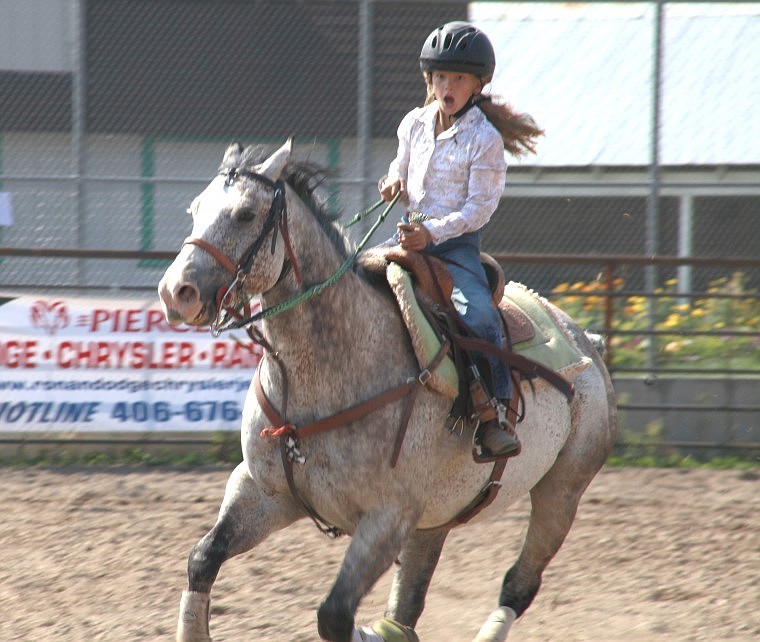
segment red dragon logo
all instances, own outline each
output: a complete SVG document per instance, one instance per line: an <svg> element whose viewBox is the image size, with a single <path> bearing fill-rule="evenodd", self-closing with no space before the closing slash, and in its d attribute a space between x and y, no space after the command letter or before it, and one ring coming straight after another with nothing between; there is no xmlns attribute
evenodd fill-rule
<svg viewBox="0 0 760 642"><path fill-rule="evenodd" d="M56 301L48 302L41 300L37 300L32 306L30 310L30 319L32 326L44 329L50 336L55 335L58 330L64 328L69 325L70 319L66 304L62 301Z"/></svg>

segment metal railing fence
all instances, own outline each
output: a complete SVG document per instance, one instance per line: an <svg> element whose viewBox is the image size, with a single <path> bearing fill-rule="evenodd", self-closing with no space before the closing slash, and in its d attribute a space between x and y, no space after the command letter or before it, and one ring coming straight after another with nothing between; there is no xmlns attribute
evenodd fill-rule
<svg viewBox="0 0 760 642"><path fill-rule="evenodd" d="M627 289L621 276L628 267L645 267L668 268L688 266L692 268L709 269L712 274L723 273L712 282L725 282L747 272L760 271L760 259L717 259L697 257L614 255L558 255L494 253L493 257L506 268L507 279L511 268L519 265L588 266L596 276L587 282L571 284L564 282L549 290L538 290L539 294L563 307L565 301L580 299L581 318L576 319L588 331L602 335L606 349L605 360L612 373L752 375L760 375L760 301L757 290L752 288L741 291L722 291L712 288L700 291ZM696 363L694 367L680 368L666 367L647 361L637 366L624 365L616 361L615 340L625 337L643 338L657 346L659 339L673 336L692 337L750 338L758 343L756 368L705 368ZM709 320L700 323L702 328L673 327L662 329L663 321L639 314L637 327L626 327L627 310L619 304L631 299L669 301L675 310L687 317L694 302L721 301L752 303L757 316L741 319L741 327L731 327L737 320L725 315L718 328L708 327ZM151 262L167 265L176 255L176 251L168 250L151 251L67 248L25 248L0 246L0 257L22 257L39 260L61 259ZM48 283L14 284L0 280L0 291L22 293L32 290L40 292L73 291L121 294L132 292L142 295L155 293L155 284L147 286L116 286L106 282L66 286L52 280Z"/></svg>
<svg viewBox="0 0 760 642"><path fill-rule="evenodd" d="M605 357L618 393L618 410L624 418L618 447L625 451L671 452L675 451L726 453L756 453L760 451L760 407L755 390L760 383L760 299L754 290L739 291L736 286L743 271L760 269L760 260L599 255L595 256L498 254L493 256L503 265L590 265L598 276L587 282L564 283L549 291L538 292L575 318L588 331L600 333L607 348ZM630 266L684 267L724 272L714 283L720 284L700 292L627 290L620 276ZM35 261L56 258L119 261L168 261L175 255L174 251L129 251L0 247L0 257L26 257ZM738 318L736 308L720 309L720 328L710 326L717 321L699 314L697 327L662 327L672 321L671 314L660 314L652 326L650 315L641 313L642 301L663 301L686 318L708 306L719 306L724 302L739 304L743 317ZM699 347L677 368L666 364L674 359L673 342L696 339L709 340L712 344ZM199 446L198 438L188 441L184 436L162 437L155 443L162 447ZM51 445L49 438L26 437L5 439L3 443ZM154 439L144 437L126 440L123 445L150 446ZM130 294L153 294L155 287L130 287ZM27 291L25 287L0 283L0 292ZM92 285L85 289L117 294L105 283ZM690 426L704 423L708 428L697 430L700 438L696 439ZM637 317L629 308L632 299L639 308ZM651 342L653 348L642 353L642 342ZM62 289L52 282L47 287L54 293ZM686 391L669 389L686 385ZM95 443L109 444L109 438ZM654 363L647 357L656 354ZM630 359L637 348L639 355Z"/></svg>

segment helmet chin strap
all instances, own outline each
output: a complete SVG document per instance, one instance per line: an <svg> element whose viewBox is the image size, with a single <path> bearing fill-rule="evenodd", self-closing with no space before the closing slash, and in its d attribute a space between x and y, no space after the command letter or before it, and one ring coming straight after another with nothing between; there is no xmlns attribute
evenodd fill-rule
<svg viewBox="0 0 760 642"><path fill-rule="evenodd" d="M478 98L479 94L472 94L463 107L451 117L458 119L466 113L479 102Z"/></svg>
<svg viewBox="0 0 760 642"><path fill-rule="evenodd" d="M473 93L462 108L451 117L458 119L470 110L472 107L477 106L489 97L482 94L482 89L487 83L480 79L481 91L477 93Z"/></svg>

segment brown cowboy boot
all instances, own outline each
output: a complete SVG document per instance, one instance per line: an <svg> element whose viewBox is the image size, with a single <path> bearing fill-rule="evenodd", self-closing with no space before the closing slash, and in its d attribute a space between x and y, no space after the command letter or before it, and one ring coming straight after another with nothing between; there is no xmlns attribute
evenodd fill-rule
<svg viewBox="0 0 760 642"><path fill-rule="evenodd" d="M513 428L507 418L507 408L494 397L489 397L482 379L479 374L476 367L472 365L471 370L473 377L470 383L470 398L473 409L472 418L477 420L479 424L474 436L474 446L480 446L480 453L473 447L473 457L479 464L518 455L521 449L521 445Z"/></svg>
<svg viewBox="0 0 760 642"><path fill-rule="evenodd" d="M492 419L479 427L478 436L481 446L481 461L490 461L501 458L513 457L519 454L521 450L521 444L510 424L506 421L502 422L496 419Z"/></svg>

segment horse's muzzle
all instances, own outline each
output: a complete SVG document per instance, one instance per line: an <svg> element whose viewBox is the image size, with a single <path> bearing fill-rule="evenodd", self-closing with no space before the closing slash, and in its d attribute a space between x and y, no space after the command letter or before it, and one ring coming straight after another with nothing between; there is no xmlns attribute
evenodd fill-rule
<svg viewBox="0 0 760 642"><path fill-rule="evenodd" d="M209 321L202 319L204 308L199 287L183 279L173 279L170 273L171 267L164 276L159 284L158 293L166 320L171 325L178 325L182 323L193 325L203 325Z"/></svg>

